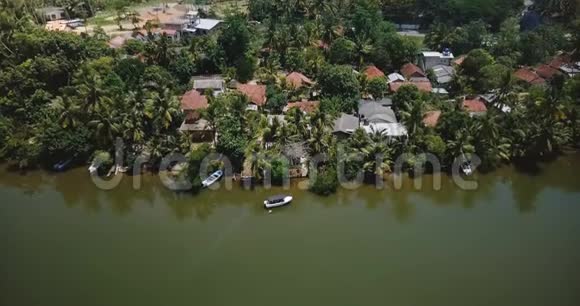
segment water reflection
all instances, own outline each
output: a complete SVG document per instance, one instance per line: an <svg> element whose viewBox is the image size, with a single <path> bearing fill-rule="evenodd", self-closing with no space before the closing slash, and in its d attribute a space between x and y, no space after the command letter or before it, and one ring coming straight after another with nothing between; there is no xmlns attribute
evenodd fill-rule
<svg viewBox="0 0 580 306"><path fill-rule="evenodd" d="M373 186L366 186L353 190L339 190L337 194L329 197L320 197L296 188L298 182L294 181L289 192L276 187L268 190L259 187L251 190L244 190L236 185L232 191L218 190L206 190L197 195L173 192L164 187L157 176L143 174L141 187L138 191L132 188L133 177L124 177L119 187L109 191L99 190L88 177L85 169L76 169L63 173L49 173L37 171L24 174L4 170L0 171L0 194L6 190L16 190L28 195L42 194L44 192L58 192L66 208L81 208L89 214L98 214L106 211L120 217L129 215L142 206L153 208L157 206L168 208L176 220L183 221L193 218L206 222L218 209L230 207L242 208L250 214L259 215L266 215L260 204L267 196L278 193L291 192L295 198L295 205L284 213L293 214L302 213L307 205L318 205L324 208L362 206L369 210L376 210L385 206L398 222L405 223L412 220L419 206L427 203L441 208L458 207L469 209L488 203L507 201L513 202L516 210L523 214L534 213L538 200L538 196L548 189L567 193L580 192L580 173L574 169L580 160L580 154L576 153L561 158L551 163L538 165L534 172L530 174L511 167L506 167L490 173L477 175L472 178L478 181L478 189L474 191L465 191L456 187L452 179L446 176L441 177L441 190L433 190L433 177L424 175L421 190L415 190L412 179L404 179L402 189L395 190L392 178L387 181L384 189L377 189Z"/></svg>

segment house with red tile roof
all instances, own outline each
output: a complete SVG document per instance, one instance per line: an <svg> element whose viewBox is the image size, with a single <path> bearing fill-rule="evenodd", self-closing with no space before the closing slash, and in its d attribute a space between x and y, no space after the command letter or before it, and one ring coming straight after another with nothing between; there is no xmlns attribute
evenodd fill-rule
<svg viewBox="0 0 580 306"><path fill-rule="evenodd" d="M487 111L487 108L484 102L481 98L468 98L466 97L462 103L462 107L469 113L471 117L476 116L484 115Z"/></svg>
<svg viewBox="0 0 580 306"><path fill-rule="evenodd" d="M436 127L442 113L440 110L435 110L433 111L429 111L424 114L423 120L423 124L428 127Z"/></svg>
<svg viewBox="0 0 580 306"><path fill-rule="evenodd" d="M417 80L415 81L399 82L395 82L389 83L389 88L391 92L396 93L402 86L407 85L412 85L416 86L419 90L419 91L426 92L432 92L433 88L432 89L432 84L428 81L421 81Z"/></svg>
<svg viewBox="0 0 580 306"><path fill-rule="evenodd" d="M196 90L190 90L184 94L181 98L181 109L184 111L194 111L204 109L208 107L208 102L206 97L202 95Z"/></svg>
<svg viewBox="0 0 580 306"><path fill-rule="evenodd" d="M266 85L246 84L237 84L237 90L247 96L251 103L258 107L261 107L265 105L267 100L266 93Z"/></svg>
<svg viewBox="0 0 580 306"><path fill-rule="evenodd" d="M310 79L301 73L297 72L292 72L286 76L286 82L292 86L296 89L300 88L304 86L310 86L314 84L314 82Z"/></svg>
<svg viewBox="0 0 580 306"><path fill-rule="evenodd" d="M366 68L363 73L365 74L368 80L372 80L372 79L381 77L385 78L385 74L379 69L376 66L372 65Z"/></svg>
<svg viewBox="0 0 580 306"><path fill-rule="evenodd" d="M555 76L561 73L560 72L559 70L551 66L546 64L541 65L535 69L536 74L542 78L546 80L550 80L551 79Z"/></svg>
<svg viewBox="0 0 580 306"><path fill-rule="evenodd" d="M292 108L299 108L302 112L307 113L311 113L315 111L319 108L320 102L318 101L310 101L302 100L304 101L293 102L289 102L285 108L284 106L284 112L288 111Z"/></svg>
<svg viewBox="0 0 580 306"><path fill-rule="evenodd" d="M198 141L212 141L214 136L214 131L207 120L201 118L200 111L207 108L209 105L206 97L200 94L197 90L193 89L185 93L181 98L181 109L185 114L185 118L179 130L183 132L187 132L191 134L192 139Z"/></svg>
<svg viewBox="0 0 580 306"><path fill-rule="evenodd" d="M529 69L525 68L520 68L514 72L514 77L518 79L519 80L532 85L542 85L546 83L546 81L535 72Z"/></svg>
<svg viewBox="0 0 580 306"><path fill-rule="evenodd" d="M402 66L400 70L401 74L407 79L409 79L413 77L426 77L426 75L421 68L411 63L407 63Z"/></svg>

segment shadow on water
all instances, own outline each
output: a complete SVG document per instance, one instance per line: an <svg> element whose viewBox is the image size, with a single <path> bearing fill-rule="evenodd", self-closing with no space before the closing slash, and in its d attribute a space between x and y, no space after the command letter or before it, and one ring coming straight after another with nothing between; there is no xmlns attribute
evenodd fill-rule
<svg viewBox="0 0 580 306"><path fill-rule="evenodd" d="M339 189L336 195L328 197L320 197L297 188L298 181L293 181L289 190L285 190L280 187L265 189L259 186L246 190L234 181L232 190L204 190L196 195L186 192L175 192L164 187L157 175L147 174L137 177L125 176L117 188L108 191L98 189L89 178L85 168L73 169L63 173L54 173L42 171L30 171L25 173L8 171L4 168L0 169L0 192L4 189L14 189L31 196L43 192L54 191L62 197L63 204L69 208L81 208L89 214L98 214L106 211L120 217L130 215L137 207L146 207L153 208L160 205L169 210L176 220L183 221L193 218L206 222L218 209L231 207L243 210L255 215L266 214L261 204L267 196L282 193L291 193L295 198L293 208L283 211L289 214L299 213L308 205L320 205L324 208L347 207L359 205L369 210L375 210L381 207L387 207L397 221L403 223L411 221L420 205L427 203L443 208L459 207L465 209L472 209L479 205L485 205L502 198L513 199L516 209L523 214L535 212L539 194L548 190L558 190L566 192L580 192L580 173L576 170L580 161L580 153L573 153L561 157L555 161L538 163L522 167L521 163L512 166L508 166L483 174L479 173L468 179L477 181L478 187L475 191L460 190L449 175L441 176L441 187L439 191L433 187L434 179L433 175L423 175L422 186L420 190L415 189L412 178L404 177L401 189L395 189L392 178L387 180L382 190L368 185L353 190ZM141 187L137 190L132 187L134 179L141 179Z"/></svg>

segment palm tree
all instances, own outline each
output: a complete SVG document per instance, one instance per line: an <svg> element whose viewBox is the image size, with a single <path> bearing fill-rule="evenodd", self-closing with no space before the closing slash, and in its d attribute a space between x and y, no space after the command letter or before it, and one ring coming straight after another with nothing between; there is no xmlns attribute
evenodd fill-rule
<svg viewBox="0 0 580 306"><path fill-rule="evenodd" d="M364 157L363 169L367 174L382 175L386 171L390 171L390 167L393 149L387 145L388 140L384 132L380 131L374 131L370 136L368 144L360 149L360 151Z"/></svg>
<svg viewBox="0 0 580 306"><path fill-rule="evenodd" d="M94 136L98 144L103 145L101 146L106 147L112 144L115 138L115 137L119 135L121 131L121 127L119 123L117 114L114 111L108 110L97 114L95 119L91 120L88 124L89 127L93 129Z"/></svg>
<svg viewBox="0 0 580 306"><path fill-rule="evenodd" d="M176 96L174 96L168 88L164 88L161 93L154 91L148 92L149 94L145 101L145 115L152 120L154 125L158 131L167 130L171 125L179 112L179 103Z"/></svg>
<svg viewBox="0 0 580 306"><path fill-rule="evenodd" d="M65 129L70 127L73 128L77 127L79 124L79 118L81 115L82 108L77 101L67 96L59 96L53 100L52 104L52 108L59 114L58 121L61 127Z"/></svg>
<svg viewBox="0 0 580 306"><path fill-rule="evenodd" d="M339 35L339 31L337 27L338 23L338 20L334 17L330 15L323 15L326 17L321 20L320 32L321 34L322 41L329 45L331 45L334 41Z"/></svg>
<svg viewBox="0 0 580 306"><path fill-rule="evenodd" d="M122 125L123 125L123 138L130 141L134 144L140 144L144 140L145 134L145 128L144 124L146 121L145 107L146 109L145 103L140 95L139 95L134 92L129 92L124 101L125 105L130 106L130 108L125 114Z"/></svg>
<svg viewBox="0 0 580 306"><path fill-rule="evenodd" d="M476 123L475 129L478 136L476 140L476 150L482 159L484 166L492 167L496 166L499 162L509 160L511 156L510 155L511 144L508 138L500 133L501 128L498 122L498 117L493 111L488 111L485 117L484 117Z"/></svg>
<svg viewBox="0 0 580 306"><path fill-rule="evenodd" d="M276 129L275 140L276 150L280 151L285 147L290 144L294 142L296 142L296 136L292 131L288 124L281 124L279 128Z"/></svg>
<svg viewBox="0 0 580 306"><path fill-rule="evenodd" d="M166 67L171 62L170 57L172 56L169 48L170 46L170 39L165 33L158 39L153 40L152 48L146 49L149 51L148 58L153 58L154 62L161 66Z"/></svg>
<svg viewBox="0 0 580 306"><path fill-rule="evenodd" d="M77 87L78 94L82 98L85 103L86 110L90 114L102 111L105 106L111 104L112 100L108 97L108 93L105 86L104 81L96 72L92 74L83 78L81 82Z"/></svg>
<svg viewBox="0 0 580 306"><path fill-rule="evenodd" d="M332 1L324 0L311 0L309 4L310 4L308 10L309 14L311 17L313 16L318 19L323 17L321 16L325 16L330 13L330 14L334 14L335 10L335 8Z"/></svg>
<svg viewBox="0 0 580 306"><path fill-rule="evenodd" d="M262 145L258 141L254 140L247 145L244 154L245 159L244 166L244 171L246 175L250 175L258 180L262 179L262 174L264 170L271 166L269 161L265 157L265 151ZM247 173L248 170L251 173Z"/></svg>
<svg viewBox="0 0 580 306"><path fill-rule="evenodd" d="M447 141L448 154L447 155L451 162L456 158L463 156L468 157L475 152L475 148L473 144L473 135L471 127L463 127L455 132L453 139Z"/></svg>
<svg viewBox="0 0 580 306"><path fill-rule="evenodd" d="M317 111L310 115L309 119L309 126L308 141L310 149L310 154L315 155L319 153L327 152L329 147L331 146L332 139L330 131L332 124L331 118L326 112Z"/></svg>
<svg viewBox="0 0 580 306"><path fill-rule="evenodd" d="M253 120L248 120L248 122L253 122L256 124L252 127L251 127L249 132L252 137L254 142L262 147L262 149L265 149L266 143L268 139L271 135L272 130L269 124L266 116L262 114L251 112L259 116Z"/></svg>
<svg viewBox="0 0 580 306"><path fill-rule="evenodd" d="M418 133L420 129L424 128L423 121L423 116L424 104L422 100L415 100L413 101L409 101L401 107L400 112L401 118L408 130L411 135L412 136Z"/></svg>
<svg viewBox="0 0 580 306"><path fill-rule="evenodd" d="M306 138L307 134L307 128L306 119L303 112L297 108L291 108L286 115L286 121L293 136L297 136L301 138Z"/></svg>
<svg viewBox="0 0 580 306"><path fill-rule="evenodd" d="M365 60L369 55L372 51L373 46L371 40L365 35L361 33L361 34L355 36L354 40L355 46L355 52L357 56L359 69L363 68L363 66L365 62Z"/></svg>

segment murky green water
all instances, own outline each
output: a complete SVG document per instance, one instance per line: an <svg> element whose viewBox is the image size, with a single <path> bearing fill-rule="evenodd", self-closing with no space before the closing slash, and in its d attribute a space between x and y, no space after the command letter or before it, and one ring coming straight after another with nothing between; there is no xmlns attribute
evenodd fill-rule
<svg viewBox="0 0 580 306"><path fill-rule="evenodd" d="M400 306L437 305L580 306L580 154L565 157L533 174L523 174L507 168L478 178L480 189L470 192L460 191L444 178L441 191L415 191L407 181L404 190L377 190L367 187L322 198L295 189L291 191L295 198L293 205L269 214L261 208L262 199L280 190L258 190L206 191L194 197L165 190L156 177L146 177L142 190L133 190L129 179L112 192L95 189L83 168L59 175L35 173L24 176L0 171L0 305L75 305L140 305L395 305Z"/></svg>

